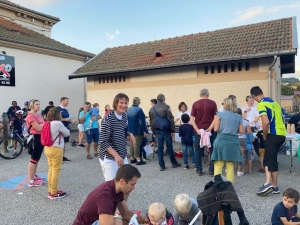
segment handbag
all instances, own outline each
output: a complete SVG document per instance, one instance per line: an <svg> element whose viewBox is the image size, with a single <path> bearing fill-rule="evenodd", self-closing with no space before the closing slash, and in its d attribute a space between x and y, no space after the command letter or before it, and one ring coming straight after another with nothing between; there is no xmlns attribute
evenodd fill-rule
<svg viewBox="0 0 300 225"><path fill-rule="evenodd" d="M155 120L156 128L163 130L167 130L170 129L170 124L169 120L168 120L165 118L158 115L156 110L155 109L155 105L153 108L155 116Z"/></svg>

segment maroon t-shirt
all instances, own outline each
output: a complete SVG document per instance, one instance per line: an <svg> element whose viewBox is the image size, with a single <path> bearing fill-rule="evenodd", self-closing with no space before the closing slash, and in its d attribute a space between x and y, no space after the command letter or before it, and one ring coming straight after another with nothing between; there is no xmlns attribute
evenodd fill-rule
<svg viewBox="0 0 300 225"><path fill-rule="evenodd" d="M199 129L205 128L207 129L211 124L217 112L217 106L215 102L209 99L201 99L193 103L192 109L191 112L191 116L195 117L195 122L197 125Z"/></svg>
<svg viewBox="0 0 300 225"><path fill-rule="evenodd" d="M110 180L112 181L107 181L99 185L89 194L79 210L76 218L72 225L88 225L92 224L97 220L99 220L99 214L103 214L114 215L118 204L124 200L124 195L122 192L116 193L114 180Z"/></svg>

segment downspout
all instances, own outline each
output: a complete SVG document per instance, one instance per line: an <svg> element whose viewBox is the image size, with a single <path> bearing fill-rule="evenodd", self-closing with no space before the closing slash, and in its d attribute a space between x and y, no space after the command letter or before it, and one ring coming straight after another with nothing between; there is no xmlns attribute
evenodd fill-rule
<svg viewBox="0 0 300 225"><path fill-rule="evenodd" d="M275 54L274 59L270 66L268 70L268 78L269 90L268 95L271 99L272 97L272 69L277 60L277 54L276 56Z"/></svg>

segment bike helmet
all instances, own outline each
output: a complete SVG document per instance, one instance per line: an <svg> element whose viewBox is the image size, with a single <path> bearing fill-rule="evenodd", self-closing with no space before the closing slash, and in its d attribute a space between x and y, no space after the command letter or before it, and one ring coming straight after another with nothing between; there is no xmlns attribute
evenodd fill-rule
<svg viewBox="0 0 300 225"><path fill-rule="evenodd" d="M17 110L15 114L18 115L24 115L26 113L22 110L18 110L18 112Z"/></svg>

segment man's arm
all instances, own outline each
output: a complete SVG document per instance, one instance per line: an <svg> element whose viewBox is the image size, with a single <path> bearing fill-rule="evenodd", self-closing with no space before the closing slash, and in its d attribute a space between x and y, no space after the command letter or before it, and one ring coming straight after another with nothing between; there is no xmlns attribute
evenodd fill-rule
<svg viewBox="0 0 300 225"><path fill-rule="evenodd" d="M267 116L267 114L262 114L261 116L262 120L263 132L263 138L266 140L268 134L269 128L269 120Z"/></svg>
<svg viewBox="0 0 300 225"><path fill-rule="evenodd" d="M280 217L280 219L284 225L300 225L300 222L296 222L288 221L286 217Z"/></svg>
<svg viewBox="0 0 300 225"><path fill-rule="evenodd" d="M171 132L171 133L175 133L175 129L174 116L173 116L170 108L167 104L166 107L167 108L165 108L168 121L170 122Z"/></svg>
<svg viewBox="0 0 300 225"><path fill-rule="evenodd" d="M195 117L194 116L190 116L190 121L189 121L193 127L194 129L194 130L198 132L199 131L199 127L198 129L196 122L195 124Z"/></svg>
<svg viewBox="0 0 300 225"><path fill-rule="evenodd" d="M125 201L125 200L123 201L118 204L118 208L122 217L123 217L123 219L129 222L131 218L134 214L134 213L129 210L127 205ZM146 217L138 216L137 219L138 223L141 224L149 223L149 221ZM100 224L102 225L101 222Z"/></svg>

